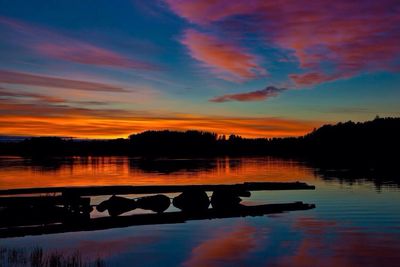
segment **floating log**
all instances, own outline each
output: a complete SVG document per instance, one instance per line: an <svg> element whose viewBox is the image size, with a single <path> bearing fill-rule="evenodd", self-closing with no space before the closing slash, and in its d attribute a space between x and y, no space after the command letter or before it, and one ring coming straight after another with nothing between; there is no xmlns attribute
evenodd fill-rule
<svg viewBox="0 0 400 267"><path fill-rule="evenodd" d="M32 197L0 197L0 207L15 206L36 205L63 205L65 202L65 198L61 196L34 196Z"/></svg>
<svg viewBox="0 0 400 267"><path fill-rule="evenodd" d="M97 206L96 209L100 212L104 212L102 211L108 210L109 215L115 217L113 216L118 216L126 212L131 211L137 208L137 205L135 200L117 196L113 195L109 199L104 201Z"/></svg>
<svg viewBox="0 0 400 267"><path fill-rule="evenodd" d="M0 227L11 226L19 226L39 224L47 224L52 223L61 222L66 215L65 210L61 207L49 205L50 206L43 206L39 208L34 206L19 206L15 208L10 207L2 209L0 212L1 221L0 219Z"/></svg>
<svg viewBox="0 0 400 267"><path fill-rule="evenodd" d="M221 218L227 218L251 216L256 216L300 210L306 210L315 208L315 204L307 204L300 202L292 202L294 203L272 204L252 206L246 206L240 205L237 209L231 210L223 210L209 209L202 212L193 213L177 212L171 212L159 214L142 214L127 216L95 218L82 222L77 220L75 223L63 224L55 224L38 226L24 227L11 227L0 229L0 238L15 237L19 237L29 235L36 235L71 232L82 231L90 231L126 227L137 225L168 224L183 223L190 220L201 220Z"/></svg>
<svg viewBox="0 0 400 267"><path fill-rule="evenodd" d="M154 195L152 196L147 196L139 198L136 201L137 207L142 209L149 210L159 213L161 213L168 209L171 203L170 198L164 195Z"/></svg>
<svg viewBox="0 0 400 267"><path fill-rule="evenodd" d="M199 189L195 188L190 188L192 189L187 189L185 190L179 195L173 199L173 205L178 208L185 212L197 212L207 210L210 202L208 196L204 190Z"/></svg>
<svg viewBox="0 0 400 267"><path fill-rule="evenodd" d="M105 186L83 187L58 187L36 188L5 189L0 191L0 195L40 194L59 193L70 195L87 196L112 195L135 194L150 194L173 193L179 193L189 189L197 189L205 191L214 191L218 189L226 189L224 188L234 189L240 191L252 191L275 190L314 190L315 186L300 182L246 182L241 184L225 185L227 184L211 185L165 185L143 186Z"/></svg>
<svg viewBox="0 0 400 267"><path fill-rule="evenodd" d="M34 197L4 197L0 198L0 226L15 225L28 225L64 222L72 219L81 218L88 218L92 208L90 205L90 198L77 197L72 200L63 196L38 196Z"/></svg>
<svg viewBox="0 0 400 267"><path fill-rule="evenodd" d="M221 210L228 209L233 209L237 208L242 200L239 196L244 195L237 191L228 189L218 189L213 192L211 199L211 204L213 208Z"/></svg>
<svg viewBox="0 0 400 267"><path fill-rule="evenodd" d="M70 199L63 196L28 196L30 197L22 196L16 197L0 197L0 207L15 206L38 205L36 206L45 205L64 205L73 203L79 206L86 206L90 205L90 198L85 198L79 197L73 200Z"/></svg>
<svg viewBox="0 0 400 267"><path fill-rule="evenodd" d="M72 213L60 206L46 205L40 206L28 206L8 207L0 210L0 227L24 226L33 225L38 225L56 223L64 223L72 221L80 220L84 220L89 218L89 214L77 213Z"/></svg>

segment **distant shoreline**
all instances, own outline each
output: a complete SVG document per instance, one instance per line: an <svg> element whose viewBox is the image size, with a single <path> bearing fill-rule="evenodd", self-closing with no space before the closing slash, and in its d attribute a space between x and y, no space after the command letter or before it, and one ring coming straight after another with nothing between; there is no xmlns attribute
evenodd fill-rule
<svg viewBox="0 0 400 267"><path fill-rule="evenodd" d="M273 156L303 158L311 159L312 161L360 163L362 165L375 165L384 162L397 162L400 149L400 118L377 118L373 120L360 123L348 122L331 125L325 125L301 137L273 138L259 138L251 139L233 135L227 137L208 132L194 131L179 132L175 131L148 131L131 135L126 139L87 140L57 137L40 137L26 138L17 141L13 140L0 142L0 155L15 155L33 157L62 156L109 156L114 155L137 156L148 158L165 157L175 157L184 156L188 157L209 156Z"/></svg>

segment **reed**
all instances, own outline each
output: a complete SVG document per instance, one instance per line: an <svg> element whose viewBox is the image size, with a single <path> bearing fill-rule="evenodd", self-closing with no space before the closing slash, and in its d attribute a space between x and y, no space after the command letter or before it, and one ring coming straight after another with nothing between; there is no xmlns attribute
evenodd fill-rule
<svg viewBox="0 0 400 267"><path fill-rule="evenodd" d="M12 248L0 247L0 267L107 267L103 259L99 258L92 260L85 260L79 251L76 251L70 254L68 254L58 251L45 252L42 248L36 247L31 249L23 248Z"/></svg>

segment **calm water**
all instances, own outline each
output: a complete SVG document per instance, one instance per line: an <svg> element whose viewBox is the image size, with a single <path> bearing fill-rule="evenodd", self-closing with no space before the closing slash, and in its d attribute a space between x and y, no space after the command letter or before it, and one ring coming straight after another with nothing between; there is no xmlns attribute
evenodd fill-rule
<svg viewBox="0 0 400 267"><path fill-rule="evenodd" d="M301 162L268 158L219 158L211 160L200 159L160 160L156 162L143 161L124 157L102 157L58 159L43 162L3 156L0 160L0 189L30 187L101 185L205 184L235 183L249 181L303 181L317 186L315 191L256 192L249 198L244 198L245 204L254 204L299 201L316 204L316 209L261 217L252 217L188 222L183 224L139 226L99 231L58 234L17 238L0 239L0 247L21 248L43 247L47 251L59 251L66 253L77 250L87 259L93 259L99 256L106 261L107 266L309 266L400 266L400 187L395 182L399 175L388 177L375 174L358 174L335 170L321 170Z"/></svg>

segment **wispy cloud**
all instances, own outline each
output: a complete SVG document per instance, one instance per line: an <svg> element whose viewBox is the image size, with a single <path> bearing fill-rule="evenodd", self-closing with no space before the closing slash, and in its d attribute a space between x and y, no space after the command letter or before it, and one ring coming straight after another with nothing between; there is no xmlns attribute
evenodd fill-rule
<svg viewBox="0 0 400 267"><path fill-rule="evenodd" d="M4 17L0 17L0 24L13 31L15 40L18 44L23 46L30 50L47 57L77 63L90 65L114 67L125 68L129 68L141 70L152 71L161 69L161 67L152 63L146 62L106 48L87 42L66 36L45 28L31 25L21 21Z"/></svg>
<svg viewBox="0 0 400 267"><path fill-rule="evenodd" d="M244 49L232 43L220 39L215 36L190 29L192 30L186 30L180 42L185 45L189 51L190 56L199 61L207 68L217 76L224 79L234 81L243 81L267 75L266 74L266 70L260 66L258 57L252 54L251 54Z"/></svg>
<svg viewBox="0 0 400 267"><path fill-rule="evenodd" d="M106 101L108 102L102 101L95 101L73 100L68 100L68 99L55 96L37 93L17 90L12 90L0 87L0 99L7 100L13 99L20 100L31 100L38 103L45 104L73 104L91 106L99 106L108 105L113 102Z"/></svg>
<svg viewBox="0 0 400 267"><path fill-rule="evenodd" d="M71 89L91 91L102 91L123 92L127 92L125 89L112 85L102 83L85 81L75 80L63 78L54 77L38 75L20 72L11 71L5 70L0 70L0 83L11 84L16 84L34 86L50 87L55 88Z"/></svg>
<svg viewBox="0 0 400 267"><path fill-rule="evenodd" d="M168 129L173 130L189 130L194 129L215 132L221 134L237 134L247 137L258 137L297 136L302 135L321 125L326 122L267 117L247 117L180 114L168 112L152 112L140 110L128 110L112 108L84 108L73 105L69 102L57 103L43 101L30 101L23 98L15 98L0 102L0 126L3 134L12 135L52 135L99 138L126 137L130 134L151 129L158 130Z"/></svg>
<svg viewBox="0 0 400 267"><path fill-rule="evenodd" d="M249 101L262 101L272 97L275 97L282 92L288 89L284 88L277 88L273 86L269 86L264 89L245 93L231 94L227 94L220 96L218 96L209 100L210 102L214 102L221 103L219 102L238 101L242 102Z"/></svg>
<svg viewBox="0 0 400 267"><path fill-rule="evenodd" d="M200 24L206 24L220 20L226 17L232 16L240 14L245 14L253 11L259 6L260 2L259 0L241 1L219 0L208 1L200 0L165 0L173 11L183 17L189 21L193 23Z"/></svg>
<svg viewBox="0 0 400 267"><path fill-rule="evenodd" d="M43 55L67 61L84 64L92 65L130 68L144 70L158 70L161 68L152 64L143 62L138 60L134 60L121 55L115 52L89 44L82 42L75 41L66 44L65 42L56 44L52 43L41 43L35 46L34 49Z"/></svg>
<svg viewBox="0 0 400 267"><path fill-rule="evenodd" d="M305 0L297 1L286 0L275 2L259 0L240 1L218 0L213 1L193 0L166 0L171 10L188 21L210 29L224 30L223 21L228 25L234 19L236 25L247 24L257 35L259 40L265 41L265 45L280 48L287 53L291 53L297 60L302 72L289 74L289 78L299 87L308 87L329 81L346 78L350 78L361 73L379 71L399 71L400 45L400 2L395 0L370 1L360 0L351 1L339 0L334 2L320 1L309 2ZM223 36L228 36L231 31L245 39L248 27L230 27Z"/></svg>
<svg viewBox="0 0 400 267"><path fill-rule="evenodd" d="M66 102L66 100L62 98L58 97L55 97L42 94L26 92L13 91L5 89L0 87L0 99L3 98L3 99L12 98L29 98L34 99L48 103L62 103Z"/></svg>

